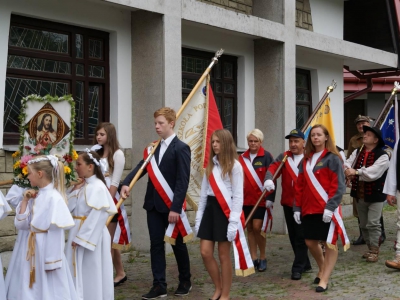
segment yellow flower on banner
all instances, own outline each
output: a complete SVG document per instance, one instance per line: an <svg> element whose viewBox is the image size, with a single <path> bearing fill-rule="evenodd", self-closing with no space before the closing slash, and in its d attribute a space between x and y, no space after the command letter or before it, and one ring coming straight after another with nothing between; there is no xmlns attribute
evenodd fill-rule
<svg viewBox="0 0 400 300"><path fill-rule="evenodd" d="M20 156L20 152L18 151L17 151L13 153L12 156L14 158L15 158Z"/></svg>
<svg viewBox="0 0 400 300"><path fill-rule="evenodd" d="M76 151L74 149L72 152L72 158L73 160L77 160L78 159L78 155Z"/></svg>
<svg viewBox="0 0 400 300"><path fill-rule="evenodd" d="M20 165L20 160L19 160L15 162L13 166L14 169L17 169Z"/></svg>
<svg viewBox="0 0 400 300"><path fill-rule="evenodd" d="M65 174L70 174L71 173L71 169L67 166L64 166L64 170Z"/></svg>
<svg viewBox="0 0 400 300"><path fill-rule="evenodd" d="M22 172L24 176L28 175L28 168L26 165L22 170Z"/></svg>

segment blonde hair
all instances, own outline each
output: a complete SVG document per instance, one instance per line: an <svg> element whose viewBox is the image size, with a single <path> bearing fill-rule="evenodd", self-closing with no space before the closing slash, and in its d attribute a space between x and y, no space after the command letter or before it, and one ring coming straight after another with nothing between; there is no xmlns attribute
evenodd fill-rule
<svg viewBox="0 0 400 300"><path fill-rule="evenodd" d="M68 203L65 191L65 180L64 165L61 161L57 161L57 168L54 168L49 159L44 159L36 162L30 163L29 162L28 167L36 171L42 171L45 177L49 180L54 183L54 188L56 188L63 198L66 203ZM41 158L46 158L46 156L36 156L34 160Z"/></svg>
<svg viewBox="0 0 400 300"><path fill-rule="evenodd" d="M156 118L159 116L164 116L168 122L169 123L174 122L174 126L175 126L176 116L176 111L171 108L167 107L163 107L154 112L154 118Z"/></svg>
<svg viewBox="0 0 400 300"><path fill-rule="evenodd" d="M264 137L264 136L261 130L260 130L256 128L257 129L254 129L248 133L246 139L248 140L250 136L251 135L252 135L258 139L262 144Z"/></svg>
<svg viewBox="0 0 400 300"><path fill-rule="evenodd" d="M218 138L220 143L220 151L218 155L218 161L221 167L222 171L222 177L228 175L231 177L232 170L234 166L235 161L237 158L236 148L231 132L225 129L215 130L211 136L210 144L211 144L208 164L206 168L206 173L207 179L211 174L214 166L213 157L216 155L212 147L212 140L215 135Z"/></svg>
<svg viewBox="0 0 400 300"><path fill-rule="evenodd" d="M312 143L311 138L311 133L313 129L318 128L322 128L323 132L327 138L326 142L325 143L325 148L329 151L336 155L341 159L341 156L337 150L336 146L333 143L331 138L330 137L328 129L323 125L321 124L317 124L312 127L308 136L305 148L305 152L304 157L306 158L310 158L312 152L315 152L315 147Z"/></svg>

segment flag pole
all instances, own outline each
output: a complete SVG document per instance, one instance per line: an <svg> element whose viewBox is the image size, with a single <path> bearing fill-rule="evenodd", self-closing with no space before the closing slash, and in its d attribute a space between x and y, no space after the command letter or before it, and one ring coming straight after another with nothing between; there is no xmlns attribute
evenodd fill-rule
<svg viewBox="0 0 400 300"><path fill-rule="evenodd" d="M222 48L216 52L214 57L213 57L211 62L198 81L176 114L176 118L178 118L185 108L206 77L210 72L213 66L218 63L218 58L223 54L224 50ZM129 185L129 192L139 179L144 170L154 154L155 151L161 140L160 138L157 142L155 142L151 151L146 159L132 180ZM119 200L116 205L117 211L122 204L126 200L121 196ZM109 216L105 225L108 226L114 216Z"/></svg>
<svg viewBox="0 0 400 300"><path fill-rule="evenodd" d="M400 88L400 87L399 83L395 82L395 86L392 90L391 95L385 105L381 111L379 115L376 119L373 126L375 127L379 127L383 121L383 120L387 113L391 104L393 96L395 95Z"/></svg>
<svg viewBox="0 0 400 300"><path fill-rule="evenodd" d="M332 81L331 85L327 87L327 89L325 93L313 111L313 112L306 122L303 126L302 129L302 133L309 126L313 119L324 102L331 92L336 88L337 84L335 80L332 80ZM254 215L255 211L262 200L267 196L272 193L272 191L268 192L268 191L264 189L263 193L261 195L248 216L245 222L245 228L252 217ZM288 156L286 155L285 155L279 165L273 176L272 181L276 180L283 166L286 161Z"/></svg>

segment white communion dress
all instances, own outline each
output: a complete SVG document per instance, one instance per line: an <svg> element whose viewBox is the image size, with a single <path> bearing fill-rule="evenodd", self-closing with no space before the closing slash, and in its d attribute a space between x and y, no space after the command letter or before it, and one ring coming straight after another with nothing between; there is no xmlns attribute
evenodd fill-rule
<svg viewBox="0 0 400 300"><path fill-rule="evenodd" d="M53 184L48 184L45 188L40 188L37 197L29 200L27 207L24 213L20 213L21 205L21 201L18 205L16 210L15 225L18 230L24 230L29 232L28 236L14 251L17 258L25 258L19 264L20 270L15 273L12 269L7 290L7 300L39 300L73 300L78 299L72 279L64 253L65 239L64 230L72 227L74 223L65 201L59 192L54 188Z"/></svg>
<svg viewBox="0 0 400 300"><path fill-rule="evenodd" d="M6 217L12 210L1 192L0 193L0 220ZM6 300L6 292L4 280L3 275L2 273L3 269L1 258L1 255L0 257L0 300Z"/></svg>
<svg viewBox="0 0 400 300"><path fill-rule="evenodd" d="M108 217L114 215L117 211L113 200L105 184L94 175L85 179L86 183L80 189L72 191L68 197L68 205L75 222L75 226L70 230L67 244L65 250L66 255L79 298L81 300L105 300L114 299L113 267L111 253L111 238L108 230L105 225ZM74 248L72 246L72 241L79 245Z"/></svg>

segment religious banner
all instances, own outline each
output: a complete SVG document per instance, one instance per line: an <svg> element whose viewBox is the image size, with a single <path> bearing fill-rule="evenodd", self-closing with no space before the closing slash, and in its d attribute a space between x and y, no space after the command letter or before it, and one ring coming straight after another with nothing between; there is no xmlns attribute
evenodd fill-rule
<svg viewBox="0 0 400 300"><path fill-rule="evenodd" d="M186 199L193 209L197 211L197 203L199 203L201 186L204 172L204 169L207 165L209 157L210 145L210 141L212 132L223 127L213 93L208 78L205 78L187 105L176 120L175 131L179 139L188 144L191 149L191 168L190 179Z"/></svg>
<svg viewBox="0 0 400 300"><path fill-rule="evenodd" d="M27 162L35 156L40 155L47 155L51 154L57 156L64 164L65 178L67 184L75 179L73 169L72 161L77 159L77 154L73 148L73 144L75 128L75 110L74 101L71 96L58 97L31 95L22 99L19 118L20 124L20 130L19 150L13 154L13 158L17 160L14 164L14 184L23 187L31 187L27 176L28 172L27 167Z"/></svg>
<svg viewBox="0 0 400 300"><path fill-rule="evenodd" d="M334 144L335 144L335 138L333 122L331 107L330 103L330 99L331 98L327 97L312 120L309 125L304 132L305 136L305 140L307 140L310 131L313 126L317 124L321 124L327 128L329 132L331 138Z"/></svg>

